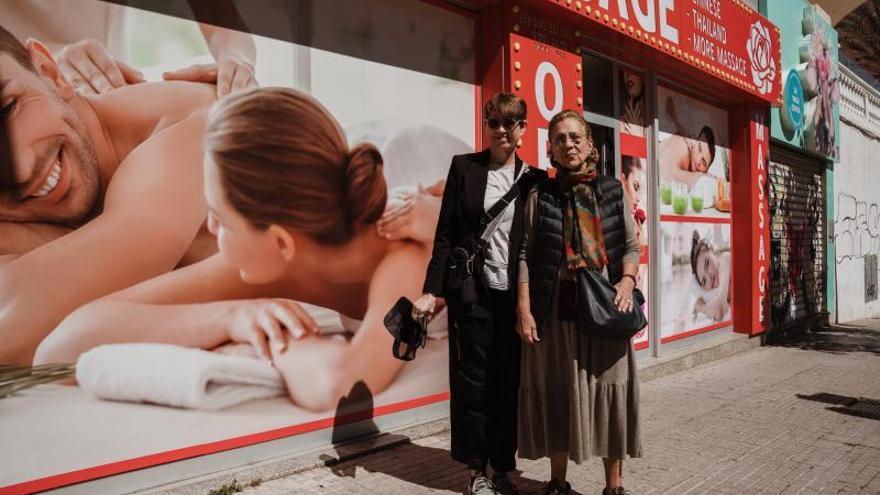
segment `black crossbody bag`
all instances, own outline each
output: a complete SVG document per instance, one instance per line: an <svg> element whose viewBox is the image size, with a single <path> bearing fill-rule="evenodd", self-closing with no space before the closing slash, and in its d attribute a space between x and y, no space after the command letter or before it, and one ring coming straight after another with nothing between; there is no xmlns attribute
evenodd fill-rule
<svg viewBox="0 0 880 495"><path fill-rule="evenodd" d="M645 301L644 295L637 287L632 290L633 305L628 312L619 311L614 303L617 292L615 286L598 272L588 268L581 268L576 271L573 282L575 306L571 315L575 321L575 325L578 330L597 337L619 340L628 340L647 325L647 320L641 308ZM580 232L579 218L575 210L575 228ZM579 253L582 248L582 239L577 235Z"/></svg>
<svg viewBox="0 0 880 495"><path fill-rule="evenodd" d="M500 223L501 215L520 194L522 180L529 172L529 165L522 163L523 168L510 190L491 207L482 217L481 222L484 227L480 235L476 240L471 234L449 252L448 258L446 284L446 289L453 292L457 292L463 304L473 304L478 301L475 274L476 257L482 254L492 236Z"/></svg>

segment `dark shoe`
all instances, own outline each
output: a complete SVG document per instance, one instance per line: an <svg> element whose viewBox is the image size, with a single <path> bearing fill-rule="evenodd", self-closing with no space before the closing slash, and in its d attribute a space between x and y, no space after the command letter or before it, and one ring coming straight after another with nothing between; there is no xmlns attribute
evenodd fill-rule
<svg viewBox="0 0 880 495"><path fill-rule="evenodd" d="M544 495L562 495L571 493L571 487L570 483L566 482L561 482L555 479L551 479L545 486Z"/></svg>
<svg viewBox="0 0 880 495"><path fill-rule="evenodd" d="M603 491L603 495L632 495L632 492L626 489L622 485L612 489L605 488Z"/></svg>
<svg viewBox="0 0 880 495"><path fill-rule="evenodd" d="M500 495L517 495L518 493L512 481L506 473L496 473L493 477L494 491Z"/></svg>
<svg viewBox="0 0 880 495"><path fill-rule="evenodd" d="M481 475L471 478L468 488L468 495L496 495L493 484L486 476Z"/></svg>

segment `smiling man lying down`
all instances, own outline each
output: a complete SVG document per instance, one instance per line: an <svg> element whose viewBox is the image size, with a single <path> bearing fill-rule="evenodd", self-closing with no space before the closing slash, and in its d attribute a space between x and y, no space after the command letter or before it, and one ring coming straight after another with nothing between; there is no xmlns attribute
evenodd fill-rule
<svg viewBox="0 0 880 495"><path fill-rule="evenodd" d="M206 207L202 191L202 142L206 112L215 99L214 85L183 82L146 83L124 87L96 97L79 95L63 75L51 54L39 41L29 40L25 46L0 26L0 111L8 130L12 163L0 163L0 262L0 362L30 363L37 345L70 311L96 298L206 257L215 251L214 241L204 228Z"/></svg>

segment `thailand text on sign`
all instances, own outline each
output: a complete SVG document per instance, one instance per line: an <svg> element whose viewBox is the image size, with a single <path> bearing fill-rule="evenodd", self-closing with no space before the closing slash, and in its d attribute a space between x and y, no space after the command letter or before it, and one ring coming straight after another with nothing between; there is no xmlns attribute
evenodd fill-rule
<svg viewBox="0 0 880 495"><path fill-rule="evenodd" d="M510 37L510 71L511 90L526 101L528 112L528 125L518 152L521 158L527 162L545 169L549 167L549 159L547 153L548 131L547 126L552 116L564 109L582 110L582 80L580 56L560 49L513 33Z"/></svg>
<svg viewBox="0 0 880 495"><path fill-rule="evenodd" d="M779 33L773 24L743 3L736 0L599 0L583 7L580 2L557 3L596 21L601 22L661 51L676 57L701 70L760 96L766 100L775 102L780 99L781 91L779 60Z"/></svg>

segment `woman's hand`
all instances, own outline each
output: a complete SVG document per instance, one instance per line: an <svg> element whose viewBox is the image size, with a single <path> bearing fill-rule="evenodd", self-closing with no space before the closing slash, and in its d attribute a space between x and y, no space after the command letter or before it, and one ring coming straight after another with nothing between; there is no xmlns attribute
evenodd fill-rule
<svg viewBox="0 0 880 495"><path fill-rule="evenodd" d="M423 317L431 316L435 311L437 307L437 298L433 294L428 293L424 294L413 303L413 312L412 316L417 319Z"/></svg>
<svg viewBox="0 0 880 495"><path fill-rule="evenodd" d="M228 54L219 58L217 63L205 64L197 64L180 70L163 73L163 80L180 80L216 84L218 98L235 91L257 86L254 69L252 65L245 57L232 54Z"/></svg>
<svg viewBox="0 0 880 495"><path fill-rule="evenodd" d="M433 242L439 215L445 181L442 181L426 188L419 185L417 191L396 192L392 191L389 204L398 203L388 208L377 223L377 231L380 236L389 240L411 239L417 241L427 243Z"/></svg>
<svg viewBox="0 0 880 495"><path fill-rule="evenodd" d="M537 334L536 322L530 310L526 309L527 310L519 310L518 315L516 328L517 332L523 341L528 344L533 344L540 341Z"/></svg>
<svg viewBox="0 0 880 495"><path fill-rule="evenodd" d="M634 283L631 277L625 276L615 285L616 293L614 303L618 310L622 312L629 312L633 307L632 292L634 288Z"/></svg>
<svg viewBox="0 0 880 495"><path fill-rule="evenodd" d="M259 299L238 301L234 302L226 321L228 321L227 332L229 339L234 342L245 342L250 343L261 358L272 363L272 354L269 343L278 353L286 351L288 340L287 333L298 339L317 331L317 325L311 316L297 302L286 299Z"/></svg>
<svg viewBox="0 0 880 495"><path fill-rule="evenodd" d="M59 52L55 56L57 62L67 80L80 92L86 94L101 94L116 88L136 83L145 82L143 74L124 63L113 59L104 45L94 40L84 40L66 46Z"/></svg>

